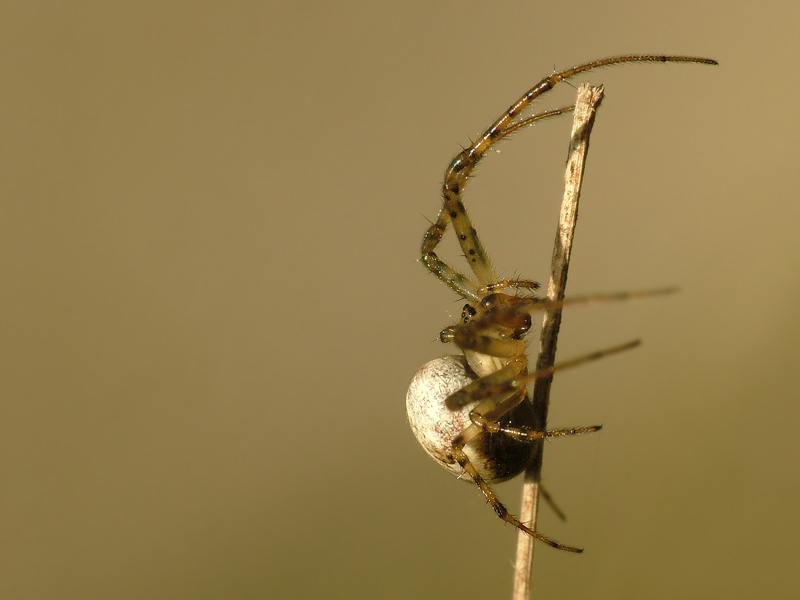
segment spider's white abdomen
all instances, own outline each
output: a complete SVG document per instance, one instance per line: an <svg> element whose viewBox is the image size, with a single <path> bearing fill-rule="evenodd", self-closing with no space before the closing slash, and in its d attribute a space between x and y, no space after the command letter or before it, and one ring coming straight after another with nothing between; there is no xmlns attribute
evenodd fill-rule
<svg viewBox="0 0 800 600"><path fill-rule="evenodd" d="M463 475L464 471L451 457L450 450L454 439L470 425L469 414L471 407L466 407L458 411L450 411L445 405L445 398L472 382L475 378L467 371L466 362L462 355L441 357L433 360L421 367L412 380L407 395L406 404L408 420L416 439L427 453L446 469L457 476Z"/></svg>
<svg viewBox="0 0 800 600"><path fill-rule="evenodd" d="M460 478L466 473L452 456L453 441L471 424L470 413L475 404L470 404L453 412L444 405L446 398L476 379L463 355L452 355L438 358L427 363L416 373L409 387L406 404L409 423L418 442L429 455L446 470ZM482 432L464 447L464 451L481 476L488 482L501 482L516 476L527 466L533 445L515 440L505 435ZM523 403L509 414L511 421L526 420L530 409L528 401ZM465 481L472 481L467 475Z"/></svg>

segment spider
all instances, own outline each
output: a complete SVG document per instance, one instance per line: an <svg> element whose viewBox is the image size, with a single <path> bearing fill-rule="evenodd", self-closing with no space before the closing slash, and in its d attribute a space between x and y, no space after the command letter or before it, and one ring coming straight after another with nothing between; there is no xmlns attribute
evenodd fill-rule
<svg viewBox="0 0 800 600"><path fill-rule="evenodd" d="M459 478L474 482L502 520L551 547L572 552L583 551L547 538L524 524L511 514L489 486L513 478L528 466L537 441L545 438L594 432L600 429L600 425L548 430L538 424L526 391L526 384L559 369L635 346L635 342L587 355L543 372L529 374L524 337L531 326L531 311L556 309L566 303L628 298L639 294L622 294L576 298L559 303L531 296L540 285L529 279L499 279L461 200L468 179L479 162L494 145L514 132L537 121L569 112L573 106L543 112L524 118L519 117L533 101L560 82L599 67L628 62L682 62L717 65L715 60L698 57L654 55L623 55L590 62L551 74L532 87L499 117L471 146L458 153L447 168L442 188L443 203L436 220L426 231L421 248L421 262L438 278L466 301L460 320L440 333L440 341L457 345L462 354L438 358L424 365L413 378L407 396L407 414L413 432L425 451L448 471ZM476 279L459 272L438 257L435 251L451 221L461 248Z"/></svg>

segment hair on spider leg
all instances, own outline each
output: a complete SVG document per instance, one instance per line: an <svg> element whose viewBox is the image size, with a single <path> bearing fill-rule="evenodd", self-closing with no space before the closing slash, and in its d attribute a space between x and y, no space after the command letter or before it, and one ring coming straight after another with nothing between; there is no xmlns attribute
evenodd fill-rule
<svg viewBox="0 0 800 600"><path fill-rule="evenodd" d="M630 62L661 62L717 64L714 60L701 57L641 54L616 56L579 65L550 74L528 90L502 114L479 138L463 149L449 163L442 186L442 206L435 221L426 229L421 248L421 260L426 268L467 303L458 322L441 331L440 341L456 344L461 353L436 359L423 366L413 378L407 397L408 420L422 448L444 468L461 479L473 481L501 519L535 539L557 549L580 553L581 549L551 541L510 514L489 485L511 479L529 466L536 446L533 442L550 437L569 436L596 431L600 426L576 427L547 430L544 423L539 423L525 388L532 381L551 377L555 372L637 346L638 340L571 359L529 374L525 337L530 328L532 311L556 311L567 305L614 301L673 293L676 288L580 296L555 301L529 295L537 284L525 279L499 279L461 198L467 183L487 151L523 127L574 110L573 106L550 110L527 117L521 115L538 98L560 83L580 74L605 66ZM439 258L437 248L451 223L471 273L463 274Z"/></svg>

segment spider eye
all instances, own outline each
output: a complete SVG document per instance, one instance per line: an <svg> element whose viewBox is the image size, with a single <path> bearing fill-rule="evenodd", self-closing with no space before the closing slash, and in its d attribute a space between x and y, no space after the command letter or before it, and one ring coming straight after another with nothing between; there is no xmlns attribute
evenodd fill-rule
<svg viewBox="0 0 800 600"><path fill-rule="evenodd" d="M477 310L469 304L465 304L462 310L462 314L461 315L463 323L469 322L471 318L475 316L477 312Z"/></svg>

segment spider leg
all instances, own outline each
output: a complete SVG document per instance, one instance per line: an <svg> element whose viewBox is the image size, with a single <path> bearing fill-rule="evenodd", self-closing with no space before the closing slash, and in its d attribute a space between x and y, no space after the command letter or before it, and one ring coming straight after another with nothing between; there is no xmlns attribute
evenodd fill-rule
<svg viewBox="0 0 800 600"><path fill-rule="evenodd" d="M445 404L449 410L454 411L459 410L471 403L480 402L485 412L492 410L499 404L504 402L514 395L520 395L524 398L525 384L520 386L506 385L509 381L514 381L526 375L527 360L524 355L512 361L498 370L477 379L453 393L445 399ZM507 412L522 400L518 400L504 412Z"/></svg>
<svg viewBox="0 0 800 600"><path fill-rule="evenodd" d="M475 302L481 299L478 291L479 285L447 264L439 258L434 249L441 240L450 217L443 208L439 213L436 220L429 228L424 235L421 254L421 259L423 263L433 274L454 291L465 299Z"/></svg>
<svg viewBox="0 0 800 600"><path fill-rule="evenodd" d="M531 441L554 437L570 436L596 432L602 429L602 425L562 428L542 431L533 429L526 429L515 427L504 426L497 421L498 418L491 414L483 415L473 411L470 415L471 422L482 430L491 433L503 433L515 439L522 441Z"/></svg>
<svg viewBox="0 0 800 600"><path fill-rule="evenodd" d="M677 286L657 289L628 292L620 292L592 294L568 297L561 300L552 300L547 298L527 297L512 297L501 294L485 296L481 304L482 310L477 313L470 322L464 325L450 327L451 337L458 345L459 340L464 340L480 331L490 331L494 328L501 327L518 321L523 315L538 311L547 311L558 310L566 306L623 301L672 294L678 291ZM472 329L470 333L458 331L468 327ZM504 354L497 354L494 356L507 356ZM488 285L482 289L489 289Z"/></svg>
<svg viewBox="0 0 800 600"><path fill-rule="evenodd" d="M449 336L440 336L446 341L451 341L463 350L469 351L494 357L514 358L525 354L525 341L517 339L500 339L486 332L490 330L476 328L471 322L466 324L452 326L441 333L448 332Z"/></svg>
<svg viewBox="0 0 800 600"><path fill-rule="evenodd" d="M560 82L580 74L600 67L629 62L685 62L717 65L715 60L699 57L639 54L610 57L575 66L549 75L531 88L512 105L469 147L457 155L447 169L443 186L444 207L440 212L436 222L429 232L438 227L440 240L448 220L452 220L461 247L480 283L486 285L496 280L495 272L461 201L461 195L468 179L480 160L494 143L523 126L537 120L537 116L518 122L514 121L534 100L551 89ZM426 236L423 245L423 262L428 264L426 259L438 242L435 235ZM563 108L540 115L538 119L545 118L566 112Z"/></svg>
<svg viewBox="0 0 800 600"><path fill-rule="evenodd" d="M528 384L538 379L551 376L558 371L570 368L639 346L639 339L624 344L586 354L560 363L550 368L530 374L526 373L527 362L524 355L511 361L501 369L479 378L449 396L445 402L448 409L456 411L472 403L478 404L470 413L470 419L473 425L488 433L502 433L519 440L533 441L549 437L556 437L594 432L600 429L601 425L543 430L528 426L520 427L502 423L500 419L522 402L526 398L525 391Z"/></svg>
<svg viewBox="0 0 800 600"><path fill-rule="evenodd" d="M468 403L478 399L478 405L470 411L470 419L474 422L469 425L453 440L450 451L451 460L457 463L479 488L499 518L538 540L554 548L572 552L581 552L581 549L562 544L544 536L522 523L519 519L512 515L499 499L487 481L465 451L465 446L485 435L500 432L523 441L590 431L597 428L580 428L555 430L551 432L541 432L502 425L494 426L495 420L510 412L526 399L525 386L512 386L498 394L496 384L503 380L521 381L524 377L527 362L524 355L511 361L503 368L471 383L452 394L445 402L450 409L450 398L465 394L469 397ZM522 426L529 426L528 418L522 418ZM482 427L475 422L486 416Z"/></svg>
<svg viewBox="0 0 800 600"><path fill-rule="evenodd" d="M628 342L589 353L561 362L549 368L540 370L534 373L528 374L521 379L517 385L521 383L528 384L540 379L548 377L559 371L575 367L585 363L600 359L610 355L626 351L635 348L641 344L641 340L633 340Z"/></svg>
<svg viewBox="0 0 800 600"><path fill-rule="evenodd" d="M560 520L565 521L567 520L566 514L562 511L560 507L556 504L553 498L547 489L540 483L539 488L539 492L541 496L559 518Z"/></svg>
<svg viewBox="0 0 800 600"><path fill-rule="evenodd" d="M471 148L463 151L452 161L446 173L443 189L444 205L437 216L437 220L427 230L422 243L422 261L431 271L452 289L467 299L474 301L480 299L480 291L474 283L439 259L435 249L443 237L448 223L452 220L462 249L478 279L484 286L495 283L497 278L487 254L467 214L460 195L474 166L459 179L454 167ZM529 117L513 125L496 137L496 142L519 129L535 122L571 111L574 107L570 106L543 112ZM482 155L475 158L476 165Z"/></svg>
<svg viewBox="0 0 800 600"><path fill-rule="evenodd" d="M601 429L601 425L543 430L538 430L528 426L520 427L500 423L500 419L515 408L526 399L526 381L532 377L526 374L526 360L522 357L511 362L499 370L479 378L450 395L444 402L449 410L456 411L472 403L479 403L469 414L471 423L489 434L502 433L521 441L532 441L546 438L595 432ZM619 349L615 348L586 355L570 362L567 366L576 366L586 361L597 359ZM536 378L544 377L544 374L532 374ZM564 368L565 363L561 363L557 368Z"/></svg>
<svg viewBox="0 0 800 600"><path fill-rule="evenodd" d="M641 290L629 292L623 292L601 293L567 297L562 300L552 300L545 298L521 298L516 304L515 311L529 312L537 310L553 310L569 305L575 305L624 301L672 294L678 292L679 288L670 285L670 287L647 290Z"/></svg>
<svg viewBox="0 0 800 600"><path fill-rule="evenodd" d="M494 143L527 126L532 125L537 121L550 117L559 115L574 111L575 105L569 106L551 110L536 114L511 124L498 135Z"/></svg>
<svg viewBox="0 0 800 600"><path fill-rule="evenodd" d="M451 411L460 411L467 406L479 403L484 410L491 410L496 406L511 399L503 413L510 411L520 403L526 392L525 384L518 385L514 383L527 375L528 360L524 352L524 343L520 340L501 340L494 337L482 335L471 341L478 343L471 345L460 344L464 357L472 372L473 377L472 381L454 390L444 398L446 408ZM475 347L491 351L493 355L474 350ZM506 353L508 343L514 345ZM506 355L500 358L498 354ZM463 325L456 328L462 329Z"/></svg>
<svg viewBox="0 0 800 600"><path fill-rule="evenodd" d="M476 469L463 449L467 442L480 433L480 429L471 424L454 442L452 448L452 456L459 465L472 479L483 494L498 517L537 540L557 549L575 553L581 553L582 549L562 544L546 537L525 525L510 513Z"/></svg>
<svg viewBox="0 0 800 600"><path fill-rule="evenodd" d="M513 122L535 99L548 91L558 84L579 74L605 66L630 62L686 62L703 64L718 65L717 61L701 57L640 54L636 55L622 55L589 62L556 72L544 78L525 93L502 115L494 123L472 146L463 153L465 163L458 171L466 170L471 171L476 163L497 140L506 135L517 128ZM455 166L458 156L451 166Z"/></svg>
<svg viewBox="0 0 800 600"><path fill-rule="evenodd" d="M540 284L537 282L529 280L515 279L502 279L492 283L482 286L478 289L478 293L481 297L498 292L504 289L530 289L532 290L540 288Z"/></svg>

